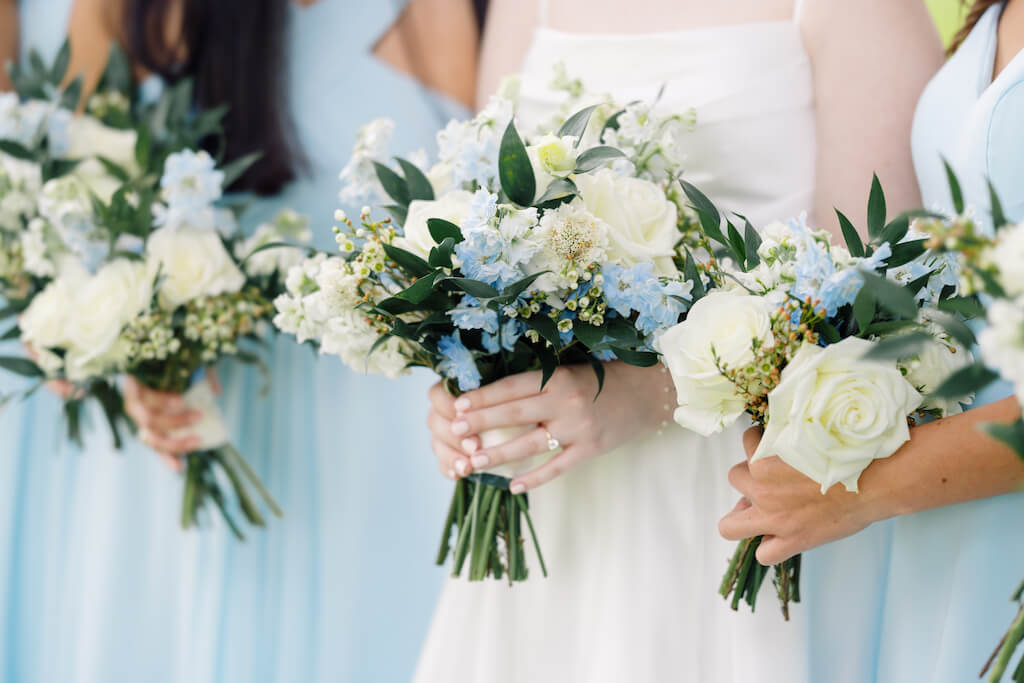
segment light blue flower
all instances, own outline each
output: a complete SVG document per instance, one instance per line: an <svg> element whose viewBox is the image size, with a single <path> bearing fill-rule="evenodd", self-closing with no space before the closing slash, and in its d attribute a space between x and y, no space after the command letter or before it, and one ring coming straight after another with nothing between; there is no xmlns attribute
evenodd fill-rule
<svg viewBox="0 0 1024 683"><path fill-rule="evenodd" d="M521 270L503 260L504 246L500 233L494 228L487 226L464 231L464 240L456 245L455 252L462 263L461 270L466 277L485 283L500 290L524 277Z"/></svg>
<svg viewBox="0 0 1024 683"><path fill-rule="evenodd" d="M466 330L474 330L478 329L490 334L495 334L498 330L499 321L497 312L482 306L478 300L470 296L465 296L458 307L448 312L453 322L458 328Z"/></svg>
<svg viewBox="0 0 1024 683"><path fill-rule="evenodd" d="M498 196L484 188L480 188L474 193L470 202L468 215L461 225L463 230L472 230L482 228L488 225L491 220L496 216Z"/></svg>
<svg viewBox="0 0 1024 683"><path fill-rule="evenodd" d="M604 286L605 301L609 307L624 317L629 317L634 310L640 310L644 305L643 298L649 293L651 281L657 283L657 278L650 263L642 263L629 268L611 264L603 266L602 272L605 279Z"/></svg>
<svg viewBox="0 0 1024 683"><path fill-rule="evenodd" d="M499 354L501 347L508 351L512 351L519 339L523 336L524 326L521 322L515 319L509 319L501 326L500 343L499 347L499 335L485 333L482 337L482 344L489 354Z"/></svg>
<svg viewBox="0 0 1024 683"><path fill-rule="evenodd" d="M639 314L636 322L637 328L646 335L650 335L673 326L679 322L679 317L689 308L688 304L681 301L675 297L691 299L691 292L693 284L689 282L670 281L662 282L656 279L649 286L648 292L643 296L640 307L636 309Z"/></svg>
<svg viewBox="0 0 1024 683"><path fill-rule="evenodd" d="M224 173L216 169L215 160L205 151L184 150L178 153L170 155L165 162L163 175L160 182L164 198L171 212L184 213L205 209L221 197Z"/></svg>
<svg viewBox="0 0 1024 683"><path fill-rule="evenodd" d="M444 359L438 364L437 371L445 377L456 381L461 391L469 391L480 387L481 377L472 352L464 346L458 336L453 334L443 337L438 344L438 351Z"/></svg>

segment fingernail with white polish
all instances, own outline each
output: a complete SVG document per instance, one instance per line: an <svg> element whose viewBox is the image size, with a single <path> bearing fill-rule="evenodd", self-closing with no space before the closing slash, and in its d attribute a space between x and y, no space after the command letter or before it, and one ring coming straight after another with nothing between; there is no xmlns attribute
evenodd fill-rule
<svg viewBox="0 0 1024 683"><path fill-rule="evenodd" d="M455 422L451 425L451 430L454 435L460 435L465 434L469 431L469 427L468 423L463 421Z"/></svg>
<svg viewBox="0 0 1024 683"><path fill-rule="evenodd" d="M479 446L475 439L464 439L461 443L462 448L466 453L470 454L475 453Z"/></svg>
<svg viewBox="0 0 1024 683"><path fill-rule="evenodd" d="M457 411L462 412L466 411L471 407L471 403L469 399L465 397L461 397L454 402L454 406Z"/></svg>
<svg viewBox="0 0 1024 683"><path fill-rule="evenodd" d="M454 470L455 469L449 469L448 472L448 476L451 480L456 478L456 474Z"/></svg>
<svg viewBox="0 0 1024 683"><path fill-rule="evenodd" d="M489 462L489 457L482 455L471 458L471 462L474 468L482 468L488 466Z"/></svg>
<svg viewBox="0 0 1024 683"><path fill-rule="evenodd" d="M465 460L459 459L461 460L456 461L455 465L455 469L459 476L464 476L466 471L467 465Z"/></svg>
<svg viewBox="0 0 1024 683"><path fill-rule="evenodd" d="M525 485L519 483L515 483L510 488L510 493L517 495L523 493L526 489Z"/></svg>

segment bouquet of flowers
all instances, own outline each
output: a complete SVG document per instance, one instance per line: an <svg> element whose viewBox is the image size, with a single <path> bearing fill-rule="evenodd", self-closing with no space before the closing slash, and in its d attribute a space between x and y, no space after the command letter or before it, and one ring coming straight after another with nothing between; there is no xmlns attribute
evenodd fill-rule
<svg viewBox="0 0 1024 683"><path fill-rule="evenodd" d="M93 117L73 118L68 110L43 102L5 99L6 117L0 112L0 168L10 169L0 187L3 257L0 270L9 314L21 317L4 338L20 340L34 358L0 358L0 366L43 382L61 378L76 387L64 405L70 436L78 441L84 400L97 398L119 446L121 425L131 426L114 379L127 373L152 389L185 394L185 403L205 416L195 429L201 447L186 456L182 525L187 528L197 523L199 511L211 502L218 507L237 536L242 537L217 471L222 471L246 520L259 526L265 523L250 486L276 515L281 512L238 452L228 442L227 432L201 370L228 356L247 362L259 362L259 357L241 346L246 339L258 340L273 314L272 300L282 289L283 273L306 256L303 250L280 243L311 238L305 218L286 211L247 240L240 234L234 211L222 204L222 192L256 159L250 156L221 168L206 151L194 151L200 141L219 134L223 110L193 115L190 84L179 84L148 105L134 103L129 71L121 89L103 90L126 66L116 50L97 94L90 98L89 109L113 118L120 127L112 127ZM54 67L43 74L59 82L64 72ZM69 143L61 143L62 123L67 122ZM14 83L38 81L19 73ZM31 117L38 110L49 112L37 121ZM67 63L62 50L57 66Z"/></svg>
<svg viewBox="0 0 1024 683"><path fill-rule="evenodd" d="M973 334L957 313L974 310L972 301L956 295L959 271L954 260L926 249L927 236L910 230L910 218L904 214L887 223L884 195L876 177L872 187L868 213L869 243L863 243L851 222L839 213L846 246L831 245L828 233L814 231L801 219L768 225L759 233L746 224L744 234L695 188L686 186L707 236L725 252L721 259L706 259L692 280L694 302L685 321L664 332L657 341L675 382L680 403L674 418L683 426L705 435L716 433L746 414L765 431L753 459L776 456L821 485L822 493L838 482L855 493L860 473L875 459L891 456L909 437L908 423L917 415L941 416L961 411L960 403L941 390L947 376L970 364ZM760 537L742 541L730 562L720 590L735 610L743 599L753 608L768 569L754 560ZM799 601L800 556L775 566L774 582L787 619L789 603Z"/></svg>
<svg viewBox="0 0 1024 683"><path fill-rule="evenodd" d="M962 291L975 297L970 313L987 316L987 325L978 335L980 357L951 376L941 389L944 394L953 398L979 391L1000 378L1014 385L1018 399L1024 402L1024 225L1015 225L1007 220L996 192L990 187L990 200L993 231L985 230L965 208L960 187L951 170L947 167L956 214L953 218L935 217L920 221L918 226L928 237L927 247L956 259L960 269ZM1015 619L983 669L981 675L989 674L988 680L995 683L1005 674L1015 652L1024 640L1024 581L1013 593L1012 599L1022 605ZM1004 443L1024 458L1024 420L1018 419L1014 424L988 424L983 427L990 436ZM1024 683L1024 661L1013 670L1012 681ZM988 304L984 309L976 297L984 297Z"/></svg>
<svg viewBox="0 0 1024 683"><path fill-rule="evenodd" d="M396 167L384 164L392 123L376 120L361 131L352 160L342 172L344 202L390 198L390 217L375 219L367 206L355 222L339 210L336 231L341 255L320 254L288 273L287 294L278 298L276 324L302 341L315 340L323 353L335 354L354 369L396 377L412 366L428 367L440 375L453 396L515 373L540 369L545 384L561 363L588 363L603 380L603 361L615 359L645 367L658 362L651 346L654 334L675 323L688 307L690 286L677 268L677 246L691 223L677 179L681 171L681 143L693 115L659 116L640 103L618 110L608 105L591 105L525 142L513 120L514 99L498 95L475 119L452 122L438 134L440 160L433 167L398 158ZM469 580L506 576L510 582L527 579L523 531L529 527L542 571L546 572L524 494L512 494L506 470L475 474L457 483L444 528L437 564L452 556L455 577L469 564ZM483 441L498 443L519 433L482 434Z"/></svg>

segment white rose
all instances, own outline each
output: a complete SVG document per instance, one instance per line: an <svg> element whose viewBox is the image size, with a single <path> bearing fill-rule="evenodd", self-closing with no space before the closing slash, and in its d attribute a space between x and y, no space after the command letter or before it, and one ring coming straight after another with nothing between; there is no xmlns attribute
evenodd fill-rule
<svg viewBox="0 0 1024 683"><path fill-rule="evenodd" d="M675 245L679 237L676 206L666 198L664 193L656 184L637 178L619 177L611 169L602 169L592 173L578 175L575 179L585 206L591 213L605 221L611 228L608 255L613 262L624 265L633 265L643 262L652 262L659 275L674 275L672 260Z"/></svg>
<svg viewBox="0 0 1024 683"><path fill-rule="evenodd" d="M431 249L437 245L428 229L428 219L435 218L447 220L457 225L461 224L468 216L473 194L462 189L446 194L435 200L415 200L410 203L404 227L404 236L394 239L394 246L407 250L426 259Z"/></svg>
<svg viewBox="0 0 1024 683"><path fill-rule="evenodd" d="M940 332L935 331L937 336L926 343L922 349L915 357L901 360L899 364L907 380L920 392L924 395L932 393L947 379L956 372L974 361L972 353ZM942 416L956 415L963 411L961 403L971 404L973 398L967 397L962 402L954 399L944 399L933 401L927 401L920 406L924 409L939 410Z"/></svg>
<svg viewBox="0 0 1024 683"><path fill-rule="evenodd" d="M685 321L667 330L658 341L658 347L671 374L677 390L679 405L673 417L680 425L704 436L719 432L736 421L744 412L746 405L733 384L719 372L715 359L716 353L720 362L731 368L743 367L753 361L755 340L764 347L774 345L769 307L763 298L751 296L741 291L714 290L692 306Z"/></svg>
<svg viewBox="0 0 1024 683"><path fill-rule="evenodd" d="M106 264L81 287L76 298L76 309L71 315L67 330L69 351L67 361L69 377L82 372L84 368L97 364L106 365L114 351L123 329L127 324L148 307L152 297L152 281L144 262L119 259Z"/></svg>
<svg viewBox="0 0 1024 683"><path fill-rule="evenodd" d="M753 460L777 455L785 462L820 484L823 493L839 481L851 492L856 492L860 473L874 460L892 455L910 437L907 417L921 404L921 396L903 376L894 363L870 361L862 358L874 345L870 341L851 337L824 348L809 344L803 345L782 373L780 383L768 396L770 418Z"/></svg>
<svg viewBox="0 0 1024 683"><path fill-rule="evenodd" d="M245 277L226 250L218 234L208 231L191 228L174 228L164 227L153 232L147 240L146 254L152 276L159 270L162 280L157 284L162 304L169 308L174 308L196 298L238 292L245 283Z"/></svg>
<svg viewBox="0 0 1024 683"><path fill-rule="evenodd" d="M72 314L77 308L76 297L86 275L83 271L69 269L68 274L53 281L34 297L30 305L19 319L22 341L38 349L66 347L68 341L68 325Z"/></svg>
<svg viewBox="0 0 1024 683"><path fill-rule="evenodd" d="M578 156L576 146L577 138L573 136L558 137L548 134L538 139L536 143L528 146L527 151L534 168L535 176L540 172L556 178L565 178L575 170Z"/></svg>
<svg viewBox="0 0 1024 683"><path fill-rule="evenodd" d="M999 272L999 280L1007 295L1013 297L1024 294L1024 224L1005 228L998 233L997 245L985 251L983 260L996 266Z"/></svg>
<svg viewBox="0 0 1024 683"><path fill-rule="evenodd" d="M105 126L96 119L89 116L76 116L70 124L70 149L68 154L71 158L83 160L75 167L74 175L83 181L103 202L108 202L115 191L121 187L122 183L111 175L97 158L101 156L123 168L130 174L137 174L139 170L135 155L137 133L133 130L122 130Z"/></svg>

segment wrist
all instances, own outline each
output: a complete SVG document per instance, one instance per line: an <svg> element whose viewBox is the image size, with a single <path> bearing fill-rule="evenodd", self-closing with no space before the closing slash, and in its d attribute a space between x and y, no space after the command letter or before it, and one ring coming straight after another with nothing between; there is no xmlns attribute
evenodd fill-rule
<svg viewBox="0 0 1024 683"><path fill-rule="evenodd" d="M623 406L631 406L637 431L633 437L646 436L662 429L672 423L674 411L677 404L675 388L671 376L663 364L647 367L632 366L620 361L605 363L606 375L605 389L613 385L621 396L616 399Z"/></svg>
<svg viewBox="0 0 1024 683"><path fill-rule="evenodd" d="M914 498L908 494L912 492L912 484L908 484L908 473L913 475L912 458L912 448L915 429L911 428L911 439L891 456L875 460L862 473L859 484L859 494L862 498L866 521L873 523L904 515L911 514L918 511L914 505Z"/></svg>

